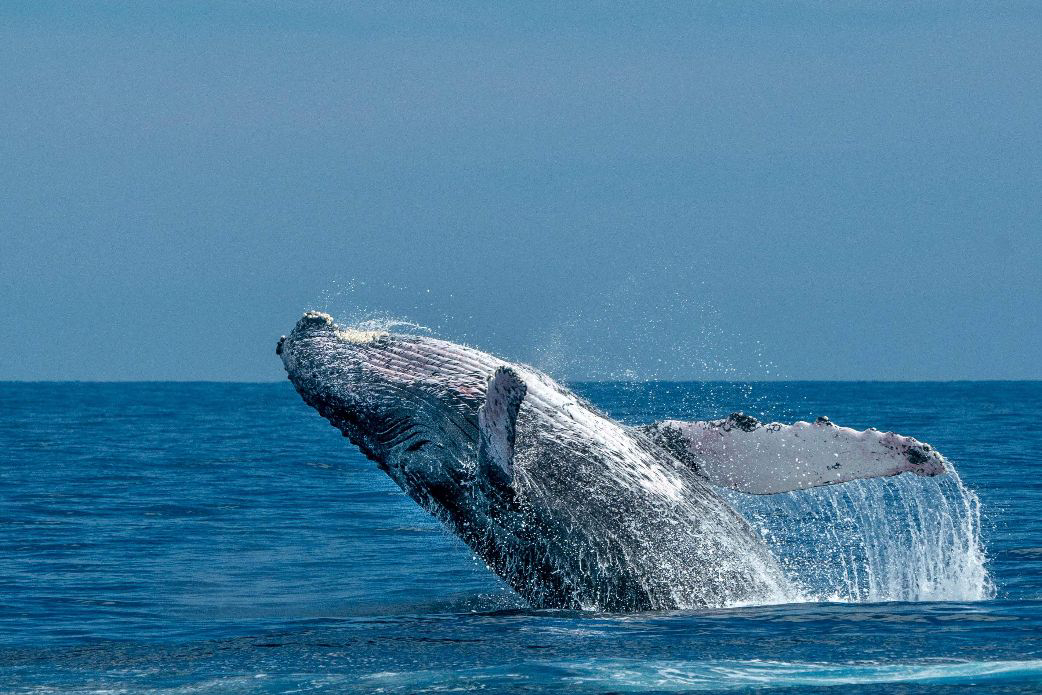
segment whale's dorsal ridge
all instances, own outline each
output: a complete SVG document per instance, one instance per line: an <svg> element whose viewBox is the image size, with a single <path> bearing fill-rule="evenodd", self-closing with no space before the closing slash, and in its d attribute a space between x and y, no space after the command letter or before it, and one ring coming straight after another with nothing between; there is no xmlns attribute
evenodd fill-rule
<svg viewBox="0 0 1042 695"><path fill-rule="evenodd" d="M494 483L513 485L513 470L514 447L516 439L516 422L521 403L527 392L527 385L511 367L501 366L488 380L485 401L478 411L479 437L478 472Z"/></svg>

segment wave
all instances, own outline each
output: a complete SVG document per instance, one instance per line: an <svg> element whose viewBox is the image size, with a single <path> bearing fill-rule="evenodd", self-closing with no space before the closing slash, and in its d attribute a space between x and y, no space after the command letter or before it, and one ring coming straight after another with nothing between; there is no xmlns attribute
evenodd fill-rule
<svg viewBox="0 0 1042 695"><path fill-rule="evenodd" d="M828 663L752 660L679 661L614 658L567 662L535 662L455 668L373 672L366 674L306 673L285 674L260 672L249 674L209 677L195 682L138 689L133 684L75 687L34 687L19 692L34 693L73 693L82 694L156 692L170 695L209 692L280 692L287 689L329 692L356 690L390 693L448 690L454 692L520 690L531 692L566 690L570 692L682 692L747 690L764 688L971 684L978 688L1006 683L1035 682L1042 674L1042 660L950 661L933 660L904 663Z"/></svg>
<svg viewBox="0 0 1042 695"><path fill-rule="evenodd" d="M370 674L363 679L367 685L391 692L435 688L450 683L458 689L538 686L550 681L574 692L603 691L647 691L668 692L710 690L736 690L763 687L823 687L880 684L976 684L1035 679L1042 675L1042 660L972 661L933 661L906 663L823 663L746 660L727 660L699 662L628 659L601 659L582 662L543 662L536 664L468 668L454 671L384 672Z"/></svg>

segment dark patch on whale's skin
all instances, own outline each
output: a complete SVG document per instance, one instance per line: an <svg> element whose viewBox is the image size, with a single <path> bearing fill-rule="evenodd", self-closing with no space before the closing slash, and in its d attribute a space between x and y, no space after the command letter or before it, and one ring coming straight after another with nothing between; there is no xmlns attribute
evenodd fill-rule
<svg viewBox="0 0 1042 695"><path fill-rule="evenodd" d="M747 415L741 412L734 412L729 415L722 428L727 432L734 427L746 432L752 432L762 425L755 417Z"/></svg>
<svg viewBox="0 0 1042 695"><path fill-rule="evenodd" d="M906 452L906 456L913 465L923 465L929 462L930 458L928 454L916 447L909 447Z"/></svg>
<svg viewBox="0 0 1042 695"><path fill-rule="evenodd" d="M698 459L692 452L682 431L670 425L656 422L651 424L638 427L637 429L648 437L652 443L661 447L671 454L696 473L700 471L700 463Z"/></svg>

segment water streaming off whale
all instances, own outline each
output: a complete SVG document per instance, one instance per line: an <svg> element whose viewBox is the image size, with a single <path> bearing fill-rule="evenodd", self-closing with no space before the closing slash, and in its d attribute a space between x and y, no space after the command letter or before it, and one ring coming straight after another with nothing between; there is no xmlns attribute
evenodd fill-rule
<svg viewBox="0 0 1042 695"><path fill-rule="evenodd" d="M977 494L964 485L955 470L938 478L924 478L906 474L891 478L860 480L839 485L765 496L750 496L724 490L725 497L757 528L805 600L852 602L916 601L975 601L991 598L995 592L986 567L986 557L980 535L980 503Z"/></svg>
<svg viewBox="0 0 1042 695"><path fill-rule="evenodd" d="M979 496L964 484L950 461L948 474L927 478L910 474L853 481L842 484L768 495L751 495L717 487L724 499L749 522L779 561L789 582L755 601L760 604L818 602L867 603L905 601L978 601L993 598L996 590L987 570L987 557L981 535L981 510ZM687 606L683 588L684 567L669 570L678 578L673 597L677 606ZM667 564L676 560L665 555L660 561ZM735 601L727 605L749 605L746 601Z"/></svg>

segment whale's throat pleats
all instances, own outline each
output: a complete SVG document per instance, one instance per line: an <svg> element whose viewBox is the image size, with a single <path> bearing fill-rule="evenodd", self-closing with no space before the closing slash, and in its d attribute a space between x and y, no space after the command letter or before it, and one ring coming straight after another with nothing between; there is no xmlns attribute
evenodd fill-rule
<svg viewBox="0 0 1042 695"><path fill-rule="evenodd" d="M763 423L748 415L734 413L722 420L688 422L672 420L660 421L639 429L715 485L752 494L773 494L869 478L892 476L907 472L928 476L946 473L945 459L928 445L913 438L873 429L859 431L835 425L823 417L812 423L802 421L791 424Z"/></svg>

